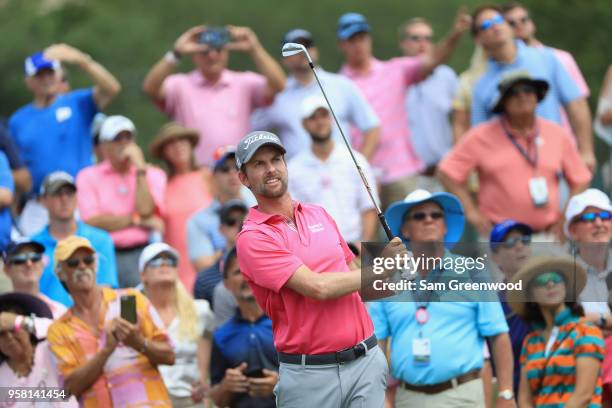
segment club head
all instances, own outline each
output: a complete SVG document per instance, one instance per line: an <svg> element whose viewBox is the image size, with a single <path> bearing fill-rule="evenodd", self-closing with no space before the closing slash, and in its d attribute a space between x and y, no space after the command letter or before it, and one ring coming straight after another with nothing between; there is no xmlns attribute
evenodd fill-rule
<svg viewBox="0 0 612 408"><path fill-rule="evenodd" d="M306 56L309 62L313 62L312 61L308 52L305 46L301 44L295 43L287 43L283 45L282 50L282 55L283 57L287 57L299 54L300 53L304 53Z"/></svg>

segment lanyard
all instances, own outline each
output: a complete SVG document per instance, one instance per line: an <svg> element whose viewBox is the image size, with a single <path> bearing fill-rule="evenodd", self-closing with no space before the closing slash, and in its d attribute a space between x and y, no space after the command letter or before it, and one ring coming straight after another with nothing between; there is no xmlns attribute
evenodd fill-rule
<svg viewBox="0 0 612 408"><path fill-rule="evenodd" d="M530 156L528 152L519 144L514 136L505 125L504 121L501 121L502 127L506 135L521 155L533 168L537 168L538 156L539 151L538 147L539 129L536 123L536 137L534 143L535 147L535 151L533 157Z"/></svg>
<svg viewBox="0 0 612 408"><path fill-rule="evenodd" d="M423 303L421 300L417 290L415 294L417 302L417 308L415 312L415 319L421 328L429 319L429 313L427 309L432 297L432 291L428 289L427 295ZM438 272L434 284L438 282L442 274L442 270ZM419 337L421 337L421 329L419 329ZM437 270L434 270L433 273L437 273Z"/></svg>

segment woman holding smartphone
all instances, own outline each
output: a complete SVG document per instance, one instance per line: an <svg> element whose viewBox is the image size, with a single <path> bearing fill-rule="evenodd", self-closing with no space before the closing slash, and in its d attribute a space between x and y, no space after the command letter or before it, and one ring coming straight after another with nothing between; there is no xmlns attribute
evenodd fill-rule
<svg viewBox="0 0 612 408"><path fill-rule="evenodd" d="M586 281L586 270L571 258L543 256L531 259L513 276L512 283L523 282L523 291L509 291L507 298L512 310L532 326L532 330L524 340L521 355L521 376L518 399L519 407L601 407L601 387L600 370L604 352L604 343L600 329L594 325L583 320L583 308L574 301L583 289Z"/></svg>
<svg viewBox="0 0 612 408"><path fill-rule="evenodd" d="M207 300L194 300L188 293L178 277L179 253L166 243L153 243L144 249L138 263L145 294L154 306L166 327L168 334L174 345L176 360L173 366L162 365L158 367L171 398L173 407L180 408L201 406L202 400L207 396L211 346L210 340L214 322L214 317Z"/></svg>

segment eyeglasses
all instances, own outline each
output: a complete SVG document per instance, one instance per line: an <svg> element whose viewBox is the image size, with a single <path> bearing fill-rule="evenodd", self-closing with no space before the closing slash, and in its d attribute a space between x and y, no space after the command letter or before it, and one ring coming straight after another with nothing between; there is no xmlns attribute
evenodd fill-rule
<svg viewBox="0 0 612 408"><path fill-rule="evenodd" d="M163 258L156 258L147 263L147 267L158 268L163 266L176 267L178 263L177 259L173 258L165 258L161 257Z"/></svg>
<svg viewBox="0 0 612 408"><path fill-rule="evenodd" d="M602 211L598 212L592 212L583 214L578 217L575 221L577 221L591 223L595 221L597 217L598 218L602 221L607 221L611 219L612 219L612 213L608 211Z"/></svg>
<svg viewBox="0 0 612 408"><path fill-rule="evenodd" d="M514 28L518 27L518 26L526 23L530 21L530 17L528 16L524 16L515 20L511 19L508 19L507 22Z"/></svg>
<svg viewBox="0 0 612 408"><path fill-rule="evenodd" d="M71 268L77 268L82 261L86 266L90 266L95 262L95 258L93 255L89 255L82 258L71 258L66 260L65 262L67 266Z"/></svg>
<svg viewBox="0 0 612 408"><path fill-rule="evenodd" d="M41 261L42 257L42 254L38 253L30 252L28 253L24 253L11 257L8 262L12 265L25 265L28 260L34 263Z"/></svg>
<svg viewBox="0 0 612 408"><path fill-rule="evenodd" d="M499 25L504 23L505 21L503 17L499 14L497 14L497 15L491 18L484 21L478 26L478 30L481 31L485 31L496 25Z"/></svg>
<svg viewBox="0 0 612 408"><path fill-rule="evenodd" d="M239 171L238 167L234 164L228 164L226 163L222 165L217 169L222 173L226 173L225 174L229 173L233 170L237 172L238 171Z"/></svg>
<svg viewBox="0 0 612 408"><path fill-rule="evenodd" d="M563 277L559 273L555 272L547 272L539 275L533 279L533 285L539 287L543 287L547 285L547 284L551 282L555 284L563 283Z"/></svg>
<svg viewBox="0 0 612 408"><path fill-rule="evenodd" d="M430 35L420 35L422 36L416 35L405 35L404 38L410 41L417 42L423 41L430 42L432 41L432 36Z"/></svg>
<svg viewBox="0 0 612 408"><path fill-rule="evenodd" d="M526 93L535 94L536 90L532 85L528 84L517 84L509 89L507 93L508 96L513 96L517 95L521 93Z"/></svg>
<svg viewBox="0 0 612 408"><path fill-rule="evenodd" d="M410 214L410 219L417 221L423 221L428 217L429 217L433 220L438 220L443 218L444 217L444 213L440 211L436 211L429 213L421 212L417 212L411 215Z"/></svg>
<svg viewBox="0 0 612 408"><path fill-rule="evenodd" d="M520 241L524 245L528 245L531 243L532 237L529 235L522 235L524 236L519 236L506 239L501 245L506 248L512 248L518 244Z"/></svg>

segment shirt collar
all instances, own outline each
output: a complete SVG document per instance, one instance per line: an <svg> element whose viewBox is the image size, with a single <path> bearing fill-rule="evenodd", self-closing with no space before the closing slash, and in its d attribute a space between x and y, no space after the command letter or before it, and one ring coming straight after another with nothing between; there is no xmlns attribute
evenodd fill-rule
<svg viewBox="0 0 612 408"><path fill-rule="evenodd" d="M524 54L526 50L527 45L521 40L516 40L515 38L514 42L516 47L516 52L514 60L510 63L500 62L496 60L491 57L489 58L489 62L498 66L505 66L513 64L522 59Z"/></svg>
<svg viewBox="0 0 612 408"><path fill-rule="evenodd" d="M101 172L108 173L120 174L114 169L112 165L108 159L107 159L103 161L98 165ZM128 172L125 174L129 175L136 172L136 170L135 166L131 165L130 166Z"/></svg>
<svg viewBox="0 0 612 408"><path fill-rule="evenodd" d="M579 321L579 317L574 315L569 307L566 306L563 310L558 313L557 314L554 319L554 326L559 327L572 323ZM540 330L546 326L539 322L537 323L533 323L533 327Z"/></svg>
<svg viewBox="0 0 612 408"><path fill-rule="evenodd" d="M276 214L270 214L259 211L259 206L257 206L250 208L247 218L257 224L271 223L272 219L283 219L282 215ZM294 213L300 212L302 211L302 207L300 203L296 201L292 201L294 209Z"/></svg>
<svg viewBox="0 0 612 408"><path fill-rule="evenodd" d="M267 317L264 312L255 322L252 322L243 318L240 311L240 308L236 308L236 312L234 316L234 320L238 323L244 323L253 324L257 325L258 324L264 320L268 318Z"/></svg>
<svg viewBox="0 0 612 408"><path fill-rule="evenodd" d="M210 87L219 86L228 86L231 82L229 71L226 69L223 70L220 79L214 84L210 83L202 74L201 72L197 70L193 70L191 74L193 78L197 85Z"/></svg>
<svg viewBox="0 0 612 408"><path fill-rule="evenodd" d="M377 69L383 62L372 56L370 59L370 64L368 72L364 74L358 72L345 63L341 68L341 73L351 78L359 77L362 76L366 76L370 74Z"/></svg>

